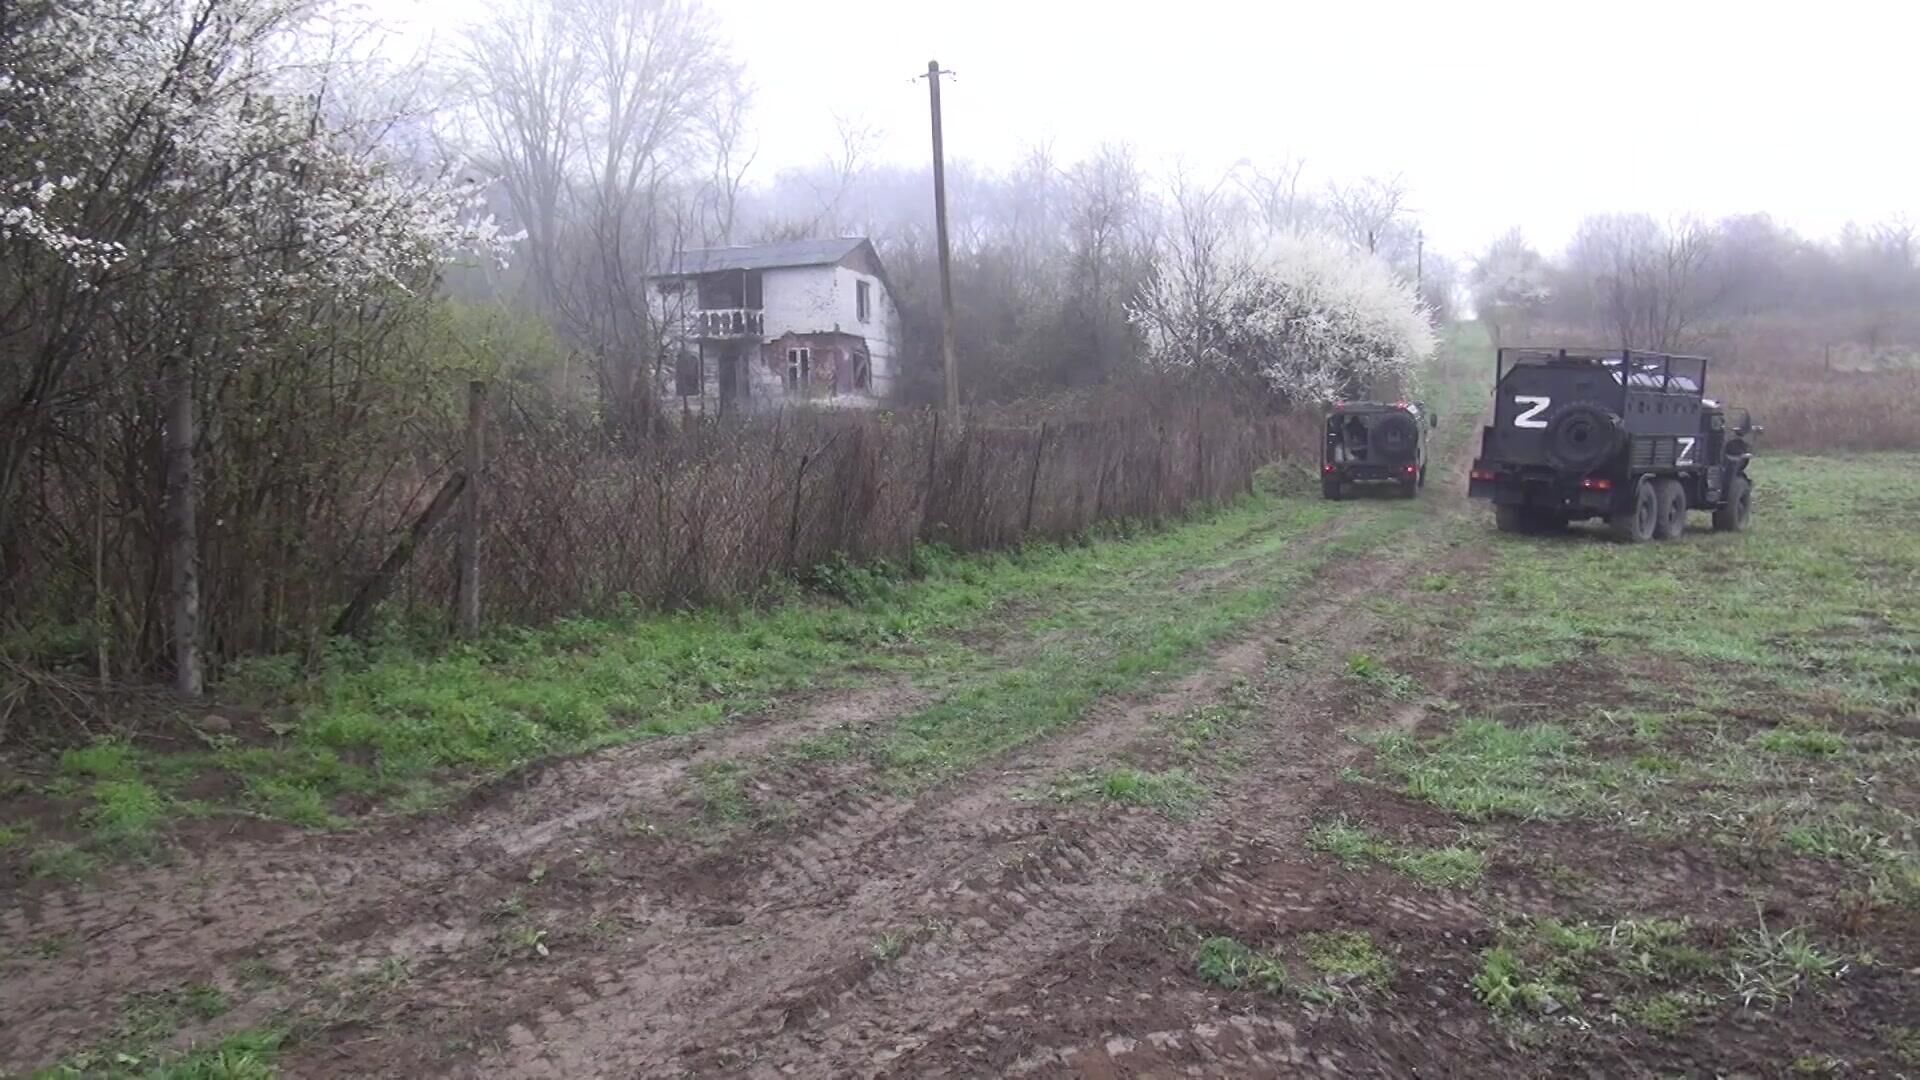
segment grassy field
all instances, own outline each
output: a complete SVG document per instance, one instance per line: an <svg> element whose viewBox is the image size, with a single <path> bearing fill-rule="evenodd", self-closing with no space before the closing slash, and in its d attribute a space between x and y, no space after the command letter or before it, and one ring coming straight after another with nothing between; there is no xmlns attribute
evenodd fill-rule
<svg viewBox="0 0 1920 1080"><path fill-rule="evenodd" d="M263 663L213 723L70 749L8 778L0 860L15 869L0 976L27 990L0 1031L0 1063L71 1075L195 1077L518 1070L831 1074L871 1067L875 1032L899 1049L886 1076L1120 1069L1138 1075L1265 1075L1318 1057L1363 1074L1906 1075L1920 1063L1920 578L1920 457L1762 457L1752 530L1629 547L1582 528L1548 538L1499 535L1449 471L1423 498L1321 502L1309 475L1279 469L1238 504L1166 528L975 559L932 553L911 571L841 566L768 608L571 623L450 647L395 643L336 656L315 676ZM1440 459L1457 466L1471 441L1474 368L1422 388L1442 411Z"/></svg>
<svg viewBox="0 0 1920 1080"><path fill-rule="evenodd" d="M1445 700L1416 731L1360 732L1371 752L1312 839L1315 851L1398 892L1447 889L1469 898L1486 913L1466 953L1406 935L1394 944L1403 962L1456 969L1500 1033L1541 1062L1633 1061L1630 1072L1657 1072L1685 1061L1749 1064L1766 1074L1900 1074L1918 1068L1913 1020L1920 997L1911 982L1920 921L1920 500L1911 479L1920 458L1778 459L1759 464L1754 530L1740 535L1694 534L1681 543L1625 547L1588 535L1501 541L1491 560L1376 665L1416 685L1447 684ZM1769 1018L1771 1037L1750 1036L1756 1017ZM1204 952L1194 971L1210 979Z"/></svg>
<svg viewBox="0 0 1920 1080"><path fill-rule="evenodd" d="M8 777L9 795L35 797L35 817L6 821L0 850L23 851L34 875L72 878L110 858L156 854L178 820L235 811L312 827L338 826L376 809L418 810L445 802L466 788L540 758L701 729L764 709L779 695L880 678L954 687L951 710L1051 703L1056 711L1100 688L1119 684L1235 624L1261 596L1236 596L1190 625L1187 612L1140 611L1131 601L1223 561L1259 560L1326 519L1324 507L1264 491L1198 522L1136 537L1113 537L1070 548L1036 547L1004 555L963 558L930 551L912 574L887 568L839 567L832 581L839 598L801 595L766 609L565 622L542 630L503 630L475 643L428 651L406 642L340 652L317 676L299 676L288 661L259 662L224 689L251 721L195 726L182 735L200 746L110 739L60 754L49 775ZM1053 659L1087 684L996 680L990 639L1004 632L1051 634L1105 651L1133 649L1089 669L1061 650ZM904 729L887 751L908 771L930 767L957 750L924 734L938 715ZM83 824L81 833L47 838L62 821Z"/></svg>

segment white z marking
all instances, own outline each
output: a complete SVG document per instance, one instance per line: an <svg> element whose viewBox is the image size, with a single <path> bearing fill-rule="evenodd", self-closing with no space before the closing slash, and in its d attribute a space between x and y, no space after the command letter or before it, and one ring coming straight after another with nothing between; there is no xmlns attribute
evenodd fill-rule
<svg viewBox="0 0 1920 1080"><path fill-rule="evenodd" d="M1677 465L1693 464L1692 457L1697 439L1692 437L1681 437L1677 439L1678 445Z"/></svg>
<svg viewBox="0 0 1920 1080"><path fill-rule="evenodd" d="M1516 416L1513 422L1514 427L1539 429L1547 427L1547 421L1535 419L1551 405L1551 397L1516 395L1514 401L1516 405L1529 404L1533 406Z"/></svg>

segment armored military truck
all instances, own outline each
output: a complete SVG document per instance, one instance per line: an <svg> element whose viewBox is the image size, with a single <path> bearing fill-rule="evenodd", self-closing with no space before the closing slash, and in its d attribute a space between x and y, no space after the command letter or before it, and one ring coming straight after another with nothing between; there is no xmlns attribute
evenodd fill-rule
<svg viewBox="0 0 1920 1080"><path fill-rule="evenodd" d="M1678 538L1684 533L1689 510L1710 511L1716 530L1741 530L1748 524L1752 484L1747 472L1754 438L1760 431L1746 412L1731 410L1706 394L1707 359L1653 352L1528 348L1497 350L1494 420L1484 428L1480 453L1471 466L1469 495L1493 502L1498 528L1505 532L1532 532L1564 528L1570 521L1603 518L1617 537L1629 542Z"/></svg>
<svg viewBox="0 0 1920 1080"><path fill-rule="evenodd" d="M1323 498L1340 500L1352 484L1395 484L1404 495L1412 498L1424 484L1427 460L1427 432L1438 423L1424 403L1412 401L1381 402L1377 401L1337 402L1326 416L1321 470Z"/></svg>

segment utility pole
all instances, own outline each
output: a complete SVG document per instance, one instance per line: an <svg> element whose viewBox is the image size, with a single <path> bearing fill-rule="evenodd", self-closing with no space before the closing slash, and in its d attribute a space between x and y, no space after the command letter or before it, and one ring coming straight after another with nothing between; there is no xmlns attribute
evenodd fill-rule
<svg viewBox="0 0 1920 1080"><path fill-rule="evenodd" d="M959 399L954 343L954 321L945 187L940 84L942 76L954 73L940 69L937 60L929 60L926 77L929 81L937 242L942 300L942 344L946 410L951 419L958 419Z"/></svg>
<svg viewBox="0 0 1920 1080"><path fill-rule="evenodd" d="M1424 233L1423 229L1416 229L1416 298L1423 296Z"/></svg>

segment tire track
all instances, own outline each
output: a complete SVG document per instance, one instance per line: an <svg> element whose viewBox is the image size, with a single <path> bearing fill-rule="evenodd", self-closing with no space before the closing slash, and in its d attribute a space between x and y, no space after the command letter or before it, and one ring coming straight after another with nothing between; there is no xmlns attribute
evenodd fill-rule
<svg viewBox="0 0 1920 1080"><path fill-rule="evenodd" d="M383 958L428 965L455 958L487 938L464 899L525 875L528 862L570 847L581 834L635 809L651 809L702 764L765 754L809 736L878 723L922 708L933 699L913 687L890 685L853 689L788 703L763 716L689 736L662 738L534 767L473 793L464 809L443 817L399 820L344 834L288 833L265 839L236 839L166 866L138 869L119 880L32 897L0 913L0 939L17 942L56 937L72 944L58 962L36 961L25 947L8 949L0 967L8 991L0 1007L0 1062L36 1063L110 1028L125 995L198 981L224 983L223 964L243 958L335 979ZM784 895L846 888L837 853L853 840L895 828L914 802L858 792L834 796L815 833L803 832L750 887ZM642 887L611 910L669 924L658 898ZM223 1026L235 1026L297 999L288 991L268 994L228 1017ZM1220 558L1267 538L1272 528L1255 526L1223 546ZM999 640L994 653L1012 659L1036 646L1037 635ZM1295 537L1288 551L1319 543L1329 531L1322 522ZM1213 587L1226 588L1258 567L1243 557Z"/></svg>
<svg viewBox="0 0 1920 1080"><path fill-rule="evenodd" d="M1060 814L1011 799L1024 785L1065 765L1093 760L1151 729L1158 718L1215 693L1265 660L1266 640L1277 632L1293 641L1322 634L1333 647L1359 639L1373 624L1344 610L1346 603L1379 587L1381 566L1346 560L1253 635L1220 651L1217 662L1148 701L1110 708L1020 755L1012 766L954 789L855 813L805 846L798 878L774 863L745 892L762 899L743 932L652 936L628 950L620 987L603 987L567 1008L540 1008L561 976L543 973L454 995L498 1018L523 1017L505 1052L483 1059L483 1072L516 1076L729 1071L749 1057L810 1074L857 1075L861 1068L835 1058L814 1017L829 1016L864 1061L875 1033L939 1029L966 1015L967 1004L1006 988L1051 952L1046 943L1082 933L1157 892L1152 876L1130 880L1127 866L1179 864L1197 855L1196 830L1141 814L1094 820L1085 835L1048 839ZM953 927L951 942L917 946L880 976L860 951L884 928L931 924ZM1307 726L1278 723L1266 750L1282 763L1320 755L1297 737ZM634 1021L648 1013L672 1015L670 1026ZM982 839L998 834L1008 840L983 846Z"/></svg>
<svg viewBox="0 0 1920 1080"><path fill-rule="evenodd" d="M1127 914L1163 894L1166 876L1234 886L1232 870L1212 867L1211 856L1223 850L1299 843L1318 795L1359 750L1332 727L1328 702L1339 689L1340 675L1326 669L1284 688L1288 701L1262 719L1271 727L1253 751L1261 764L1212 801L1197 821L1176 823L1148 814L1096 815L1086 837L1063 842L1087 858L1042 858L999 873L974 875L916 897L914 910L969 929L953 948L916 949L874 977L860 981L807 1012L813 1021L796 1032L789 1005L779 1030L729 1031L726 1041L739 1050L740 1063L702 1062L757 1078L787 1075L916 1075L911 1055L934 1039L976 1019L981 1006L1007 994L1030 999L1032 976L1058 954L1060 942L1089 943L1118 931ZM1356 574L1302 617L1282 624L1290 639L1310 638L1335 653L1358 644L1377 626L1377 619L1335 618L1355 596L1372 591L1380 579ZM1143 876L1131 868L1152 865L1160 873Z"/></svg>

